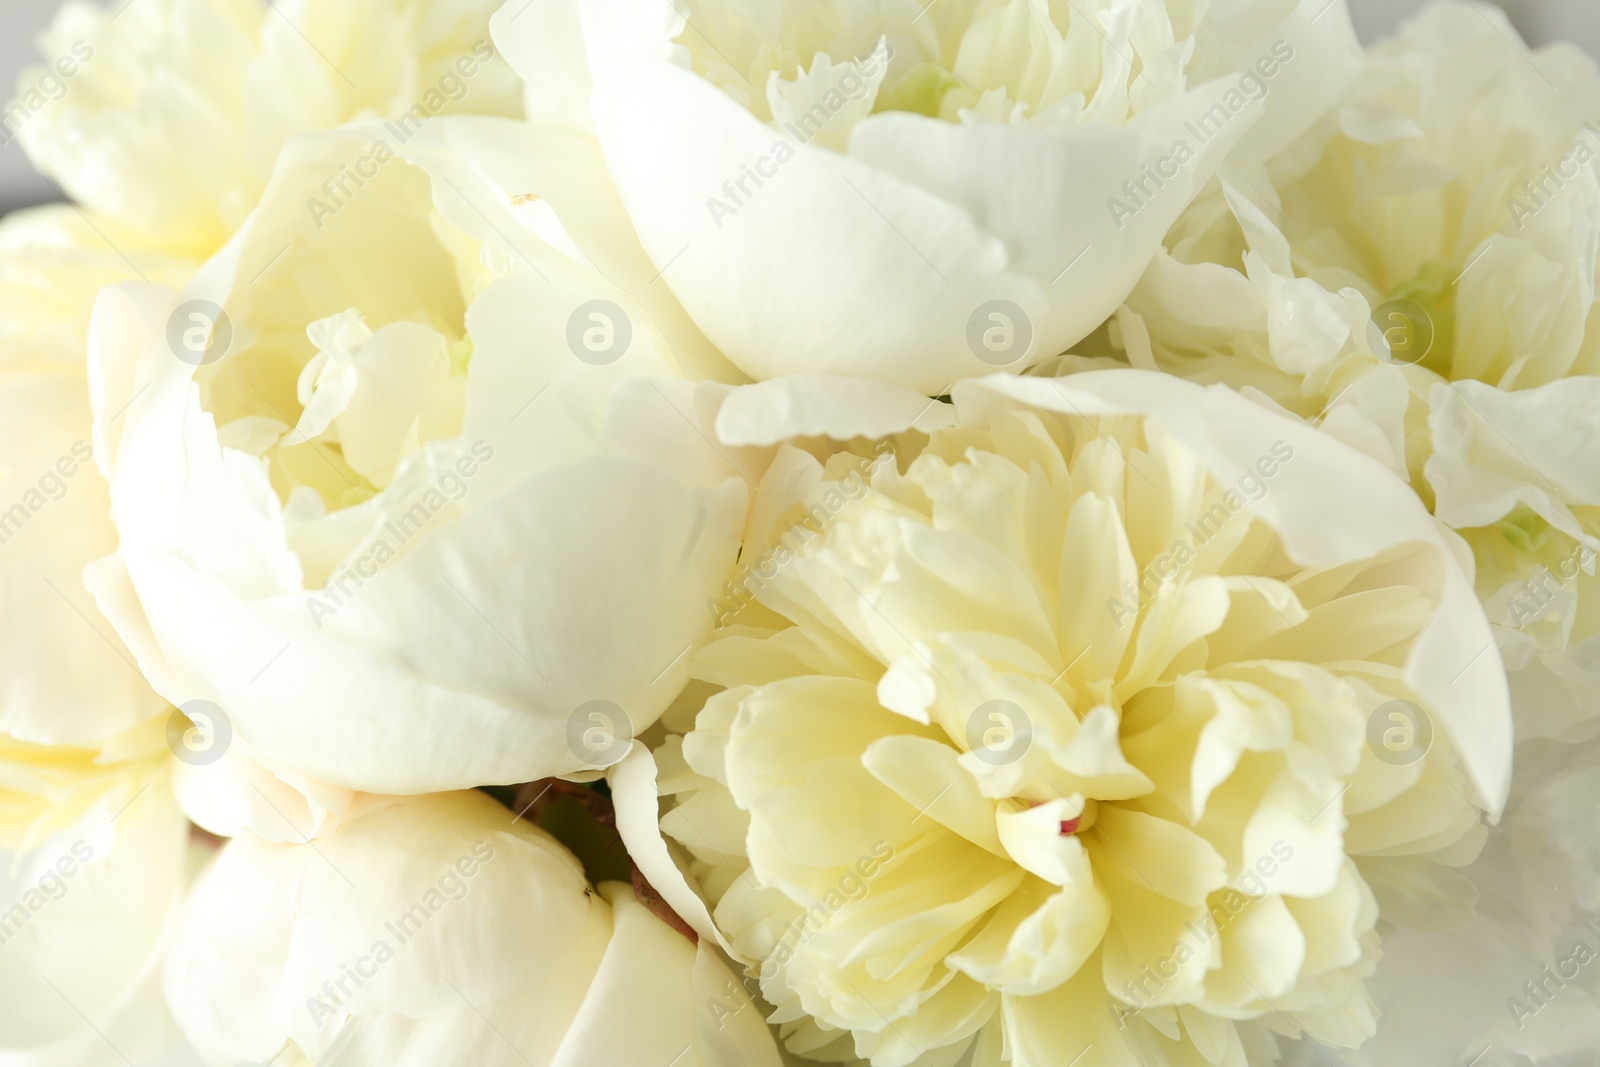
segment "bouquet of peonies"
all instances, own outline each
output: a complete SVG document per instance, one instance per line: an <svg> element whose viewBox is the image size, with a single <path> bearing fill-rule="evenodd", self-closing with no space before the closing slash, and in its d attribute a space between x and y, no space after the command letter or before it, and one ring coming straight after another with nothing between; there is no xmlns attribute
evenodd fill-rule
<svg viewBox="0 0 1600 1067"><path fill-rule="evenodd" d="M428 0L66 0L4 114L4 129L71 202L9 215L0 234L0 1066L503 1067L1334 1067L1576 1067L1600 1063L1600 72L1575 47L1526 48L1497 8L1444 0L1371 49L1357 43L1344 0Z"/></svg>

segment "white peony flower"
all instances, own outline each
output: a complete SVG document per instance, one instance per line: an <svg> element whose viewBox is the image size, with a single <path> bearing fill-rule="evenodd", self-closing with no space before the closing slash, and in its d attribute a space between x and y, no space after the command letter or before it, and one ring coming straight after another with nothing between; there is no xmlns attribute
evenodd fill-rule
<svg viewBox="0 0 1600 1067"><path fill-rule="evenodd" d="M68 0L39 44L48 64L23 71L6 117L36 166L88 209L168 249L203 258L221 246L258 201L281 146L296 132L333 127L353 118L382 117L416 128L447 112L517 115L519 85L488 39L487 21L498 0L359 0L330 4L299 0L159 0L106 7Z"/></svg>
<svg viewBox="0 0 1600 1067"><path fill-rule="evenodd" d="M0 670L5 696L0 702L0 734L39 744L96 743L164 710L110 626L99 615L81 577L84 567L115 547L107 486L95 464L89 391L84 354L88 316L99 286L133 279L135 269L94 235L69 208L52 208L14 214L0 224ZM137 261L153 277L171 279L181 274L181 264L146 254Z"/></svg>
<svg viewBox="0 0 1600 1067"><path fill-rule="evenodd" d="M86 564L115 547L107 487L95 465L84 345L90 311L98 287L139 276L186 277L186 265L129 245L126 259L69 208L51 208L11 215L0 226L0 628L0 669L5 695L0 704L0 1065L7 1067L88 1067L109 1061L176 1067L184 1054L155 978L186 877L186 823L172 799L169 751L187 724L148 687L111 626L99 615L81 577Z"/></svg>
<svg viewBox="0 0 1600 1067"><path fill-rule="evenodd" d="M5 699L0 700L0 733L38 743L55 744L97 739L119 732L139 719L159 712L166 705L152 694L115 632L99 615L82 579L84 566L116 547L110 520L107 487L94 463L87 383L82 369L7 361L0 364L0 671Z"/></svg>
<svg viewBox="0 0 1600 1067"><path fill-rule="evenodd" d="M580 1067L598 1064L674 1064L680 1067L778 1067L777 1051L757 1010L708 942L696 945L644 908L627 885L611 882L593 890L573 856L548 835L478 792L421 797L351 822L314 844L282 845L247 837L232 841L196 883L166 968L166 992L186 1033L208 1062L419 1065L454 1063Z"/></svg>
<svg viewBox="0 0 1600 1067"><path fill-rule="evenodd" d="M757 379L795 372L861 375L941 392L953 380L1054 355L1089 333L1127 295L1173 220L1226 157L1239 164L1273 152L1311 125L1357 75L1360 54L1342 0L1231 3L1204 7L1153 0L1101 0L1049 5L1023 0L790 5L712 0L564 0L529 6L507 4L492 21L497 44L526 80L529 118L561 130L583 121L603 149L609 174L662 277L709 336L745 373Z"/></svg>
<svg viewBox="0 0 1600 1067"><path fill-rule="evenodd" d="M1105 337L1127 360L1206 382L1225 381L1318 423L1407 476L1436 515L1467 538L1477 562L1477 584L1513 676L1523 735L1582 736L1600 727L1600 586L1593 561L1600 546L1600 337L1591 328L1600 246L1600 74L1592 59L1567 45L1527 51L1498 8L1440 2L1373 51L1365 78L1332 119L1255 172L1238 172L1189 209Z"/></svg>
<svg viewBox="0 0 1600 1067"><path fill-rule="evenodd" d="M1376 1027L1365 985L1380 959L1378 921L1462 921L1471 912L1472 886L1449 869L1471 861L1484 840L1477 805L1497 811L1507 787L1510 721L1504 679L1485 619L1434 522L1407 488L1370 460L1298 422L1270 415L1229 391L1126 370L1057 380L992 378L956 387L953 427L891 438L896 462L807 436L776 454L756 499L778 517L742 581L750 596L694 663L704 705L687 736L659 746L659 786L641 750L613 772L621 828L643 872L688 921L723 936L775 1006L793 1052L891 1066L970 1062L986 1065L1246 1063L1273 1056L1273 1034L1358 1046ZM715 421L728 446L766 445L847 422L867 405L860 391L783 379L731 392ZM683 847L705 904L687 903L670 851L644 828L658 791L675 798L660 827Z"/></svg>
<svg viewBox="0 0 1600 1067"><path fill-rule="evenodd" d="M178 1045L178 1036L154 984L186 882L186 822L173 801L168 776L167 721L158 716L99 743L39 745L0 733L0 1063L41 1067L113 1062L150 1062Z"/></svg>
<svg viewBox="0 0 1600 1067"><path fill-rule="evenodd" d="M88 220L69 207L49 207L13 214L0 227L0 411L0 555L0 621L7 633L0 649L8 699L0 707L0 735L19 742L78 749L95 746L157 715L166 721L180 713L150 690L132 656L84 586L83 569L116 547L107 486L93 459L94 433L85 355L90 316L99 288L140 278L182 285L198 266L126 244L115 250ZM300 841L382 800L312 781L283 768L267 769L225 722L203 722L203 730L223 729L223 736L180 730L189 746L165 773L183 810L208 830L228 837L248 826L271 836ZM208 709L185 704L202 721Z"/></svg>
<svg viewBox="0 0 1600 1067"><path fill-rule="evenodd" d="M97 597L157 689L175 703L211 701L265 772L308 795L302 808L278 811L250 799L252 784L206 788L228 808L198 821L293 839L361 806L348 792L411 793L593 771L619 759L683 686L689 654L712 624L703 607L735 559L746 493L736 478L705 488L687 485L654 464L611 455L601 444L601 405L613 382L643 373L667 375L705 349L625 230L550 174L560 162L525 153L522 126L502 119L446 119L401 145L385 123L291 140L258 210L182 295L138 287L107 291L98 307L90 354L96 371L96 450L110 481L120 547L91 577ZM344 166L367 175L349 198L330 206L321 186ZM264 827L230 797L275 823Z"/></svg>

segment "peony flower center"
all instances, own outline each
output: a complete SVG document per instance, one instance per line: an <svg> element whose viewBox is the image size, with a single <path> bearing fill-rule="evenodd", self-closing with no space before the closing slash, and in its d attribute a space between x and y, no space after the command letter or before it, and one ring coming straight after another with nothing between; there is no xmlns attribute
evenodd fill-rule
<svg viewBox="0 0 1600 1067"><path fill-rule="evenodd" d="M891 1065L912 1062L894 1032L914 1024L929 1046L959 1042L994 1011L1015 1027L1026 1013L1102 1012L1107 999L1161 1028L1175 1006L1208 1014L1216 1027L1287 1011L1291 1025L1357 1044L1376 910L1353 853L1366 846L1398 858L1468 838L1478 823L1446 754L1426 761L1438 805L1384 807L1417 783L1424 764L1389 765L1366 748L1369 719L1392 702L1414 700L1400 670L1433 612L1445 562L1420 545L1327 570L1298 566L1245 501L1271 491L1261 475L1225 487L1151 420L1073 418L1003 410L988 428L938 432L905 469L879 469L867 493L837 494L827 525L752 589L756 598L697 659L696 675L717 686L682 746L688 765L723 790L732 809L695 798L662 822L712 868L745 859L751 878L715 873L718 919L763 967L763 989L773 1002L853 1033L856 1055ZM822 932L774 949L781 897L800 913L861 876L863 856L874 873L864 897L835 905ZM1269 973L1254 969L1256 941L1288 946ZM810 515L838 485L825 481L797 510ZM703 826L748 826L708 845ZM1280 448L1256 473L1293 463L1293 450Z"/></svg>
<svg viewBox="0 0 1600 1067"><path fill-rule="evenodd" d="M303 198L281 206L293 219L278 219L269 200L257 214L235 292L225 307L236 339L225 358L196 372L204 406L215 418L222 445L262 460L281 503L299 499L297 514L311 516L358 505L385 489L413 456L430 442L457 436L461 430L471 346L463 323L471 286L484 269L477 262L480 247L451 230L432 209L430 184L422 170L394 159L312 228L312 236L281 245L306 218ZM273 233L273 223L287 224L283 235Z"/></svg>
<svg viewBox="0 0 1600 1067"><path fill-rule="evenodd" d="M1455 379L1456 285L1460 268L1442 260L1430 260L1422 265L1414 276L1396 286L1385 298L1385 304L1376 311L1397 363L1421 366L1448 379Z"/></svg>
<svg viewBox="0 0 1600 1067"><path fill-rule="evenodd" d="M722 0L692 2L676 43L686 49L691 67L763 119L808 141L814 138L843 151L852 125L869 114L897 110L958 123L969 113L994 121L1121 121L1180 88L1181 75L1158 78L1144 71L1177 70L1192 16L1159 3L1143 4L1138 27L1126 6L1098 0L1075 4L1042 4L1025 0L988 0L975 4L927 4L919 0L885 0L862 7L836 0L783 11L761 4L738 10Z"/></svg>
<svg viewBox="0 0 1600 1067"><path fill-rule="evenodd" d="M1600 599L1592 594L1600 585L1600 571L1595 546L1600 544L1600 507L1577 507L1570 509L1584 540L1558 529L1529 509L1519 508L1494 525L1458 531L1472 548L1476 562L1476 586L1493 623L1531 636L1543 648L1564 648L1571 642L1581 643L1600 632Z"/></svg>

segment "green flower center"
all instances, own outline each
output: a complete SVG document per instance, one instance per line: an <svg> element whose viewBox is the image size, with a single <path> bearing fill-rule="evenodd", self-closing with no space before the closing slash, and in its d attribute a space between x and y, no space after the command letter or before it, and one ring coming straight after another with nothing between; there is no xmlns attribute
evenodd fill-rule
<svg viewBox="0 0 1600 1067"><path fill-rule="evenodd" d="M1419 365L1448 379L1453 379L1456 324L1456 275L1453 265L1442 260L1430 260L1422 265L1413 277L1397 285L1387 294L1385 305L1398 301L1408 302L1421 310L1424 321L1402 323L1407 329L1397 346L1393 333L1387 333L1398 362Z"/></svg>

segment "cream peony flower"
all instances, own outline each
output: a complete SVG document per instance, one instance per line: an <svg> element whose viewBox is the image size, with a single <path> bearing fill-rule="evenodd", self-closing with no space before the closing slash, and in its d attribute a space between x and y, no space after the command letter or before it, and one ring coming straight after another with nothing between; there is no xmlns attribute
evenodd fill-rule
<svg viewBox="0 0 1600 1067"><path fill-rule="evenodd" d="M772 1035L713 947L695 945L652 914L619 882L591 889L578 862L554 839L478 792L421 797L354 821L313 845L279 845L244 837L229 844L192 891L166 970L166 991L187 1034L208 1062L424 1065L447 1063L544 1067L587 1067L594 1064L674 1064L680 1067L778 1067Z"/></svg>
<svg viewBox="0 0 1600 1067"><path fill-rule="evenodd" d="M516 116L519 82L493 50L486 23L498 0L360 0L329 4L300 0L159 0L109 7L68 0L39 44L49 66L24 70L6 116L36 167L91 211L167 248L204 259L236 230L260 197L281 147L295 133L332 127L354 118L382 116L413 133L437 115L454 112ZM326 176L336 189L350 180L337 172Z"/></svg>
<svg viewBox="0 0 1600 1067"><path fill-rule="evenodd" d="M83 567L115 547L106 484L94 465L87 382L82 369L28 360L12 347L13 358L0 363L0 677L4 677L4 699L0 701L0 732L35 743L53 744L108 737L165 707L152 693L112 629L100 617L82 579Z"/></svg>
<svg viewBox="0 0 1600 1067"><path fill-rule="evenodd" d="M165 718L157 716L99 743L40 745L0 732L0 1063L61 1064L98 1063L107 1046L131 1062L152 1060L178 1044L178 1035L153 985L185 885L187 823L171 798ZM93 725L79 716L79 728Z"/></svg>
<svg viewBox="0 0 1600 1067"><path fill-rule="evenodd" d="M293 139L252 219L181 295L136 286L106 292L97 311L91 354L96 376L96 451L110 482L120 547L90 574L98 600L157 689L175 703L210 700L269 772L302 792L330 785L342 797L309 796L300 811L253 810L275 821L267 836L331 825L322 815L354 802L348 792L411 793L594 772L622 757L632 734L650 726L685 682L688 655L711 627L703 607L735 560L746 495L737 479L700 489L652 464L611 455L600 442L602 401L615 382L642 374L668 375L706 349L615 218L525 147L523 127L507 120L450 118L399 145L385 123ZM312 203L326 178L349 164L369 176L331 218ZM236 809L217 818L251 825Z"/></svg>
<svg viewBox="0 0 1600 1067"><path fill-rule="evenodd" d="M953 380L1054 355L1090 332L1127 295L1173 220L1226 157L1239 165L1275 151L1310 126L1358 74L1360 55L1343 1L1241 2L1205 7L1154 0L1100 0L1050 5L1021 0L810 4L566 0L530 6L507 4L492 21L497 44L526 80L528 117L557 130L583 120L603 150L609 174L662 277L709 336L747 374L758 379L796 372L862 375L941 392Z"/></svg>
<svg viewBox="0 0 1600 1067"><path fill-rule="evenodd" d="M115 630L100 614L83 580L84 568L116 547L107 486L94 461L92 413L84 355L91 312L100 287L142 278L181 286L198 265L123 243L115 250L86 218L67 206L15 213L0 224L0 427L0 581L0 622L7 636L0 646L7 698L0 706L0 736L23 745L62 746L68 761L155 716L163 723L180 714L152 691ZM208 830L230 836L247 827L276 838L303 840L381 801L265 765L246 743L230 737L228 723L208 722L202 728L225 733L189 736L192 746L162 774L184 812ZM40 747L40 759L57 749Z"/></svg>
<svg viewBox="0 0 1600 1067"><path fill-rule="evenodd" d="M94 462L92 418L84 354L88 317L99 285L129 280L140 267L151 277L169 280L182 275L183 264L148 254L137 257L138 268L109 248L67 207L16 213L0 224L0 668L5 697L0 702L0 734L38 744L91 744L126 730L140 719L161 713L167 706L153 695L113 630L100 617L81 577L84 567L115 547L107 487Z"/></svg>
<svg viewBox="0 0 1600 1067"><path fill-rule="evenodd" d="M1403 471L1438 517L1463 534L1476 557L1478 587L1513 675L1524 733L1580 737L1600 727L1600 586L1593 561L1600 542L1600 336L1591 327L1600 252L1600 77L1593 60L1568 45L1528 51L1497 8L1440 2L1373 51L1365 78L1332 119L1253 174L1241 172L1200 200L1180 220L1106 337L1130 362L1257 392Z"/></svg>
<svg viewBox="0 0 1600 1067"><path fill-rule="evenodd" d="M697 657L693 673L711 690L687 735L659 746L660 792L674 797L660 827L683 848L707 906L679 909L692 923L711 919L774 1005L792 1051L889 1067L926 1064L1108 1065L1266 1062L1277 1034L1355 1047L1375 1029L1364 984L1380 959L1378 920L1459 921L1471 913L1471 886L1449 869L1470 861L1484 840L1477 804L1496 811L1507 786L1510 711L1488 626L1437 527L1404 485L1346 446L1222 390L1124 370L1057 380L993 378L957 386L950 428L894 437L895 463L813 437L779 450L758 494L779 516L766 540L790 548L777 564L753 563L743 579L753 598ZM861 395L784 379L732 392L716 419L721 441L733 446L775 443L822 420L847 423ZM631 854L672 901L673 860L637 823L656 791L638 753L612 777Z"/></svg>
<svg viewBox="0 0 1600 1067"><path fill-rule="evenodd" d="M83 567L115 546L106 484L95 466L84 344L97 287L138 277L183 278L190 266L128 244L126 258L70 208L50 208L14 214L0 224L0 625L0 667L5 696L0 702L0 1064L12 1067L87 1067L114 1059L150 1067L182 1049L155 976L186 879L186 824L170 791L172 709L154 694L83 585Z"/></svg>

